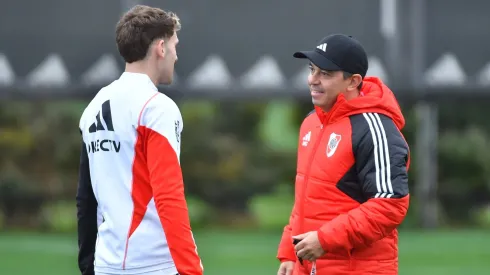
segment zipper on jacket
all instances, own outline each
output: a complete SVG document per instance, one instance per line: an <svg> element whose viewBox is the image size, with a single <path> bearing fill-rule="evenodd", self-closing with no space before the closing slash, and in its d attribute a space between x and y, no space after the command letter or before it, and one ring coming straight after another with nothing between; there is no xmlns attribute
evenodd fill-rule
<svg viewBox="0 0 490 275"><path fill-rule="evenodd" d="M320 127L320 132L312 150L310 154L309 159L307 165L307 170L304 181L304 185L303 192L300 205L301 205L301 209L299 217L300 219L300 234L307 233L302 231L304 231L304 206L306 195L309 177L311 172L311 166L316 153L317 148L319 145L322 139L324 131L325 125L322 123Z"/></svg>

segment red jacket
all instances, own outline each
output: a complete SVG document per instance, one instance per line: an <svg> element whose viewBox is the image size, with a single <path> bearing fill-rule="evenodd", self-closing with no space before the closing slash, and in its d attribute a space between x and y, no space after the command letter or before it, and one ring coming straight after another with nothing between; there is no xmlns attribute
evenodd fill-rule
<svg viewBox="0 0 490 275"><path fill-rule="evenodd" d="M408 179L407 172L410 161L408 145L400 131L405 123L401 110L391 90L376 77L365 77L360 97L347 101L341 93L331 110L327 114L316 107L314 112L307 116L301 126L300 131L295 189L295 201L289 223L284 229L277 256L279 261L297 261L291 236L317 230L320 242L326 254L316 261L317 274L398 274L398 236L396 228L404 220L409 204ZM310 274L312 263L304 260L303 265L297 262L294 274Z"/></svg>

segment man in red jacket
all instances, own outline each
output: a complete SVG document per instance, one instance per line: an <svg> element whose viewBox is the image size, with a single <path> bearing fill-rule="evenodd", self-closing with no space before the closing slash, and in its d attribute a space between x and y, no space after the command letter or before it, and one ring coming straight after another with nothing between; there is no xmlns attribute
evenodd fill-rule
<svg viewBox="0 0 490 275"><path fill-rule="evenodd" d="M300 131L295 188L295 201L288 225L284 229L277 256L280 261L279 275L320 274L398 274L398 239L397 226L403 222L409 203L408 178L407 172L410 161L408 146L401 132L405 122L399 106L392 92L378 77L366 77L368 66L367 55L361 44L352 37L339 34L334 34L324 38L313 51L296 52L293 57L309 59L310 65L308 83L315 108L303 121Z"/></svg>

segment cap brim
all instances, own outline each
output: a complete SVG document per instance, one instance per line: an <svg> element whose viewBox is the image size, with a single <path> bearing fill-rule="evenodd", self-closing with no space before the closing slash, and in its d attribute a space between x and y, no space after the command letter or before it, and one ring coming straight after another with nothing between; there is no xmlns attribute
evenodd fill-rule
<svg viewBox="0 0 490 275"><path fill-rule="evenodd" d="M315 51L300 51L295 53L294 52L293 57L303 59L309 59L312 63L318 67L323 70L336 71L342 70L342 69L330 60L321 54Z"/></svg>

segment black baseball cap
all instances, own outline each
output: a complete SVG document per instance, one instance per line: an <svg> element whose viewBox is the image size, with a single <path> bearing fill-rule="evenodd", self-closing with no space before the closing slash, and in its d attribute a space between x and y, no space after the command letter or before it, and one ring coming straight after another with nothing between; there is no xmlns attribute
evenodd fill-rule
<svg viewBox="0 0 490 275"><path fill-rule="evenodd" d="M342 34L333 34L323 38L318 44L318 46L312 51L300 51L293 54L293 57L298 58L308 59L322 70L337 71L343 71L354 74L359 74L364 78L368 69L368 60L367 55L362 45L355 39L353 37Z"/></svg>

